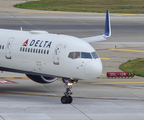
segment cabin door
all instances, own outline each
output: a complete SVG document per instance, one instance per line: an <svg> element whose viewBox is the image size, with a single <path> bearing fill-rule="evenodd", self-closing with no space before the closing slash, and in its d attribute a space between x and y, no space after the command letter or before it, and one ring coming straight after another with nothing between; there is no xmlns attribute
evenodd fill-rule
<svg viewBox="0 0 144 120"><path fill-rule="evenodd" d="M59 61L60 58L59 57L62 46L62 44L58 44L55 49L53 58L53 62L55 65L59 65L60 64Z"/></svg>
<svg viewBox="0 0 144 120"><path fill-rule="evenodd" d="M5 51L5 55L6 59L11 59L12 58L11 51L12 43L14 40L14 38L10 38L7 43L6 46Z"/></svg>

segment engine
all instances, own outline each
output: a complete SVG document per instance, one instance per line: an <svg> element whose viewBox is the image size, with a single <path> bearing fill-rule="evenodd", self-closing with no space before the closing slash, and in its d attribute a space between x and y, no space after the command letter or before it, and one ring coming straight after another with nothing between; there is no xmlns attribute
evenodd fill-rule
<svg viewBox="0 0 144 120"><path fill-rule="evenodd" d="M53 77L45 76L40 76L28 74L26 74L27 77L34 81L38 83L44 83L42 84L51 83L55 81L56 81L57 77Z"/></svg>

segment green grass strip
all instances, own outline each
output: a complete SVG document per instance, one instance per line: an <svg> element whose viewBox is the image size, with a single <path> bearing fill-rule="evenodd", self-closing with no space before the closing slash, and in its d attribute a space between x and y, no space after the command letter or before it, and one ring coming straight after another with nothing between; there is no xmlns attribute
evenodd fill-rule
<svg viewBox="0 0 144 120"><path fill-rule="evenodd" d="M26 9L30 9L52 11L63 11L80 12L90 12L105 13L106 10L108 10L112 13L144 13L144 0L41 0L39 1L30 1L25 3L19 4L14 5L14 7L22 8Z"/></svg>
<svg viewBox="0 0 144 120"><path fill-rule="evenodd" d="M127 72L134 72L135 75L144 77L144 58L137 58L139 59L130 60L127 62L119 66L121 67L119 67L122 71Z"/></svg>

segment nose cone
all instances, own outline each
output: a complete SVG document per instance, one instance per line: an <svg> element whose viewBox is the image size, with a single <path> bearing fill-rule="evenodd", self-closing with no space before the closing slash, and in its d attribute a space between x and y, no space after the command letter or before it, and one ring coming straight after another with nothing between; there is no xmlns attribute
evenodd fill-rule
<svg viewBox="0 0 144 120"><path fill-rule="evenodd" d="M93 60L89 62L85 65L85 73L89 79L93 79L99 77L101 75L102 71L102 64L100 58L99 58L95 60Z"/></svg>

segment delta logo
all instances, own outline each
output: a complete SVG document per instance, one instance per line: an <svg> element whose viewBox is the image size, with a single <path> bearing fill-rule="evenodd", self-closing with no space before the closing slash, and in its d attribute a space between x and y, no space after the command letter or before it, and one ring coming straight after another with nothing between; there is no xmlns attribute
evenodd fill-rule
<svg viewBox="0 0 144 120"><path fill-rule="evenodd" d="M37 40L32 40L29 45L30 46L39 47L43 47L48 48L49 47L50 49L52 42L53 41L48 42L50 41ZM28 39L21 45L24 46L28 46L29 39Z"/></svg>
<svg viewBox="0 0 144 120"><path fill-rule="evenodd" d="M27 39L23 44L22 46L27 46L28 44L28 40L30 39Z"/></svg>

